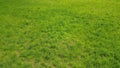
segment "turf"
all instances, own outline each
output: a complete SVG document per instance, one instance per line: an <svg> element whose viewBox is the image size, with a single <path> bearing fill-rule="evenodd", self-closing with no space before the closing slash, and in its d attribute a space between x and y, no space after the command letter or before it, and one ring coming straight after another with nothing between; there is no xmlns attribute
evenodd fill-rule
<svg viewBox="0 0 120 68"><path fill-rule="evenodd" d="M0 68L120 68L120 0L0 0Z"/></svg>

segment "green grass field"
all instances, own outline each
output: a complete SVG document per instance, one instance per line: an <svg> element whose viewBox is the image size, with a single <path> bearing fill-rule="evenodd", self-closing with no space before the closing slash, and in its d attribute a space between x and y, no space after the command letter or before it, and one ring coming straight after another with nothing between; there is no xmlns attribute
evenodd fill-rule
<svg viewBox="0 0 120 68"><path fill-rule="evenodd" d="M0 0L0 68L120 68L120 0Z"/></svg>

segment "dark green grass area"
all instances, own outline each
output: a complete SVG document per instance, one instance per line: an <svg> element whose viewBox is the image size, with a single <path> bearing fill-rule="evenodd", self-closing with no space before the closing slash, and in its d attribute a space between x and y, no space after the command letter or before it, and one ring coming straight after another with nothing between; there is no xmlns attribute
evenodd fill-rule
<svg viewBox="0 0 120 68"><path fill-rule="evenodd" d="M118 0L0 0L0 68L120 68L120 1Z"/></svg>

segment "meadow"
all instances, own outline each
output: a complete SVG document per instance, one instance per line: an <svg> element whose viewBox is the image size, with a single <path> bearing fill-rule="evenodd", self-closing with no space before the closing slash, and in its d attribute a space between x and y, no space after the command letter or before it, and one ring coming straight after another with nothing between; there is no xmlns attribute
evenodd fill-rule
<svg viewBox="0 0 120 68"><path fill-rule="evenodd" d="M120 68L120 0L0 0L0 68Z"/></svg>

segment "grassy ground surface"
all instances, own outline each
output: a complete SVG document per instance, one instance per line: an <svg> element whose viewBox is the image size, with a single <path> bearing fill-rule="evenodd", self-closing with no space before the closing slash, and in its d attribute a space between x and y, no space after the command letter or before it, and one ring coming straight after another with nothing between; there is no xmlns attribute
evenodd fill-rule
<svg viewBox="0 0 120 68"><path fill-rule="evenodd" d="M120 0L0 0L0 68L119 68L120 66Z"/></svg>

